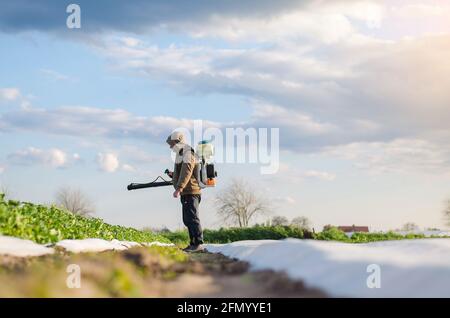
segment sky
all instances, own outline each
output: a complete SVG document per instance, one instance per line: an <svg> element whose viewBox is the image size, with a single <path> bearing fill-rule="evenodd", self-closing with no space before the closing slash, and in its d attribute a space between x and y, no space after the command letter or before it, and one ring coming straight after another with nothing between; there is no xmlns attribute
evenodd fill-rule
<svg viewBox="0 0 450 318"><path fill-rule="evenodd" d="M223 225L216 215L214 197L226 188L233 178L243 178L254 191L270 199L273 205L272 216L307 216L318 231L325 225L367 225L373 230L397 229L407 222L414 222L423 227L445 227L442 215L445 200L450 199L450 1L291 0L199 1L112 1L0 0L0 184L19 200L51 203L62 185L82 189L95 204L97 216L110 223L130 226L178 229L182 227L180 202L172 197L172 189L167 187L127 192L126 185L132 182L148 182L172 167L171 154L164 140L178 127L192 128L194 120L201 120L208 126L223 129L233 127L279 129L280 163L276 174L262 174L258 163L217 163L218 186L204 190L200 212L204 227L215 228ZM68 28L66 8L72 2L81 8L81 28Z"/></svg>

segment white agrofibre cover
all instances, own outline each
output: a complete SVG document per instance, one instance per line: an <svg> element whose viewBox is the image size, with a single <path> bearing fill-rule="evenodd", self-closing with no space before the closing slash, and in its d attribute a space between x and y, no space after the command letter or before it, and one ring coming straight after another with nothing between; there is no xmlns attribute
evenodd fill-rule
<svg viewBox="0 0 450 318"><path fill-rule="evenodd" d="M362 244L355 244L325 241L289 239L279 241L267 240L234 242L229 244L213 244L205 245L208 251L221 253L227 256L250 262L253 269L270 269L286 271L290 277L303 280L307 285L320 288L332 296L369 297L450 297L450 239L437 238L433 239L423 239L379 242ZM374 267L379 269L379 288L369 288L368 286L374 287Z"/></svg>

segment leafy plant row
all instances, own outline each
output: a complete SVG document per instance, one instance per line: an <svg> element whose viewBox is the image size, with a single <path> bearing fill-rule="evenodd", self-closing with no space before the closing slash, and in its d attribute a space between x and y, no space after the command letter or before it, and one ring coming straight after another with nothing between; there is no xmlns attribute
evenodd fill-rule
<svg viewBox="0 0 450 318"><path fill-rule="evenodd" d="M304 238L304 234L303 230L295 227L287 226L256 226L258 227L240 228L223 228L216 230L205 229L203 233L205 242L210 243L226 243L243 240L258 240L269 239L276 240L288 238ZM160 234L175 243L187 243L189 239L187 231L167 231Z"/></svg>
<svg viewBox="0 0 450 318"><path fill-rule="evenodd" d="M10 236L18 237L32 240L39 243L53 243L65 239L101 238L108 240L114 239L139 242L149 242L157 240L163 242L170 242L165 238L148 231L140 231L133 228L115 225L111 225L98 218L88 218L76 215L55 206L47 206L30 203L11 200L5 200L4 195L0 193L0 234Z"/></svg>
<svg viewBox="0 0 450 318"><path fill-rule="evenodd" d="M204 230L204 240L208 243L227 243L244 240L258 240L267 239L276 240L288 238L297 238L301 239L306 238L320 240L328 240L352 243L365 243L379 241L410 239L420 239L426 237L422 234L412 234L402 235L394 232L380 233L366 233L358 232L349 237L342 231L335 227L332 227L324 231L317 233L313 233L306 231L294 226L256 226L248 228L222 228L218 230ZM160 234L175 243L184 244L190 240L186 231L165 231Z"/></svg>

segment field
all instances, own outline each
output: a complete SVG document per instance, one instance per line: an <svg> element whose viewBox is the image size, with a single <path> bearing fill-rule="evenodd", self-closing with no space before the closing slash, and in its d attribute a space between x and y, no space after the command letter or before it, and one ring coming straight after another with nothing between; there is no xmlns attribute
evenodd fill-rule
<svg viewBox="0 0 450 318"><path fill-rule="evenodd" d="M54 255L28 259L9 257L0 257L0 297L277 297L281 296L292 297L324 297L325 294L316 289L306 288L301 282L289 279L286 274L274 272L269 270L249 272L247 263L230 259L218 254L205 253L188 256L175 247L160 248L150 247L148 248L133 248L125 251L115 252L71 254L58 253ZM82 272L80 288L67 288L67 264L78 264Z"/></svg>
<svg viewBox="0 0 450 318"><path fill-rule="evenodd" d="M108 224L97 218L88 218L74 215L58 207L7 200L0 194L0 238L13 237L27 240L42 249L51 250L47 255L31 257L18 257L0 252L0 296L41 297L211 297L216 296L231 297L295 297L358 296L409 296L415 290L420 297L422 289L414 289L414 284L429 285L424 296L445 294L448 282L439 277L450 277L447 254L449 240L425 238L422 234L401 235L396 233L356 233L349 237L337 229L332 227L323 232L315 233L290 226L258 226L247 228L224 228L216 230L206 229L204 233L207 250L215 253L186 254L177 247L188 243L187 231L164 231L157 233ZM114 251L73 253L53 243L62 242L92 244L93 240L79 241L88 238L104 239L106 243L112 240L135 242L147 243L151 242L174 243L175 246L132 247L132 245ZM367 275L366 268L369 263L380 264L396 285L377 294L362 287L361 283ZM67 288L67 268L68 264L75 264L82 269L82 288ZM406 266L410 266L409 275L416 278L410 286L393 278L403 276ZM337 283L337 278L344 279L346 283ZM416 255L426 255L425 260Z"/></svg>
<svg viewBox="0 0 450 318"><path fill-rule="evenodd" d="M122 241L147 242L158 241L167 243L172 242L179 245L187 244L189 240L187 231L163 231L159 233L148 231L142 231L132 228L108 224L97 218L89 218L75 215L55 206L47 206L30 203L4 199L4 195L0 193L0 234L10 236L28 239L41 244L57 242L66 239L100 238L107 240L116 239ZM272 239L276 240L288 238L330 240L353 243L364 243L377 241L425 238L420 234L413 234L401 235L393 232L383 233L355 233L350 238L336 228L331 228L323 232L315 233L291 226L257 226L246 228L223 228L216 230L204 229L204 238L206 243L229 243L234 241Z"/></svg>
<svg viewBox="0 0 450 318"><path fill-rule="evenodd" d="M324 297L324 293L318 290L305 287L301 281L291 279L285 274L269 270L265 271L249 272L249 265L217 254L204 253L196 255L188 255L176 247L153 247L136 247L122 251L109 251L98 253L87 253L73 254L56 247L54 254L35 257L18 257L7 255L0 255L0 297L170 297L234 296L247 297L274 297L282 295L289 297ZM99 219L77 216L57 207L7 200L0 194L0 235L20 238L43 244L54 243L64 240L78 240L88 238L141 242L171 242L170 238L147 231L108 224ZM77 264L82 272L82 281L81 288L68 288L66 283L68 264ZM185 238L179 240L173 239L175 243L184 244ZM278 238L287 237L285 232Z"/></svg>

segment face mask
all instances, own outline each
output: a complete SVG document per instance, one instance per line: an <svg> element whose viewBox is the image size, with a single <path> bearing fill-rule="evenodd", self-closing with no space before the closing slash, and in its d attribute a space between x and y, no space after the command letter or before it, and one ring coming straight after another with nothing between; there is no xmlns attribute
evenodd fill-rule
<svg viewBox="0 0 450 318"><path fill-rule="evenodd" d="M176 153L179 152L180 149L181 151L182 145L181 143L178 143L174 145L171 149L172 151Z"/></svg>

